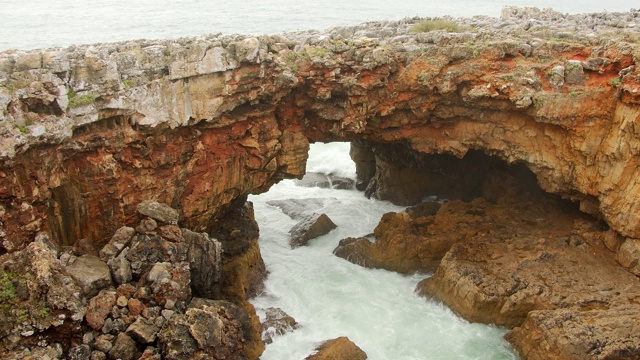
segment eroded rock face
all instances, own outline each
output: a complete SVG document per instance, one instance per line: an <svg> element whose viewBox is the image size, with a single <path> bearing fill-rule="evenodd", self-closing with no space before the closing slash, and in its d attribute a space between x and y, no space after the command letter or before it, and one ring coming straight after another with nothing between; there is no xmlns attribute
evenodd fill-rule
<svg viewBox="0 0 640 360"><path fill-rule="evenodd" d="M87 310L82 285L76 281L54 255L50 248L39 242L32 242L23 250L0 257L0 284L1 296L0 335L1 347L0 353L23 349L25 343L31 339L41 339L45 331L50 330L68 337L65 342L67 347L69 341L78 336L78 331Z"/></svg>
<svg viewBox="0 0 640 360"><path fill-rule="evenodd" d="M187 303L190 277L186 238L173 227L177 223L198 233L206 231L223 243L221 295L237 303L248 313L252 324L244 349L249 358L259 357L259 323L246 297L258 290L264 271L249 208L241 207L247 194L262 192L281 179L302 177L310 141L357 140L365 149L355 156L362 165L357 182L369 194L407 204L417 204L425 193L436 189L447 195L452 161L422 161L434 153L459 158L480 151L532 169L541 188L580 203L580 210L602 218L611 229L607 248L622 249L617 259L633 272L636 267L634 240L640 239L639 124L638 11L613 16L618 22L604 22L600 15L564 15L552 11L508 10L502 20L483 18L453 20L474 27L474 31L410 33L414 19L383 23L384 31L367 31L367 25L290 36L206 36L194 39L134 42L0 53L0 254L45 250L30 247L37 238L53 253L68 245L87 250L86 238L98 249L112 240L100 255L109 267L126 301L126 312L134 308L161 322ZM437 228L469 238L469 244L454 246L432 280L433 287L461 292L445 280L451 277L485 297L472 300L491 313L504 296L510 300L500 321L516 324L525 321L522 311L564 304L546 291L556 285L526 286L510 272L497 281L473 260L464 271L449 258L482 259L488 249L522 255L529 265L562 258L562 237L569 236L568 246L592 245L583 233L547 236L540 250L537 216L506 238L488 224L487 214L500 216L501 191L484 191L491 178L478 183L471 172L453 180L464 181L475 192L455 195L469 201L479 190L489 201L472 203L473 211L452 215L465 221L438 221L446 206L433 215L394 219L418 228L404 230L418 238ZM79 322L84 306L64 293L76 284L67 282L55 262L44 260L38 297L53 291L64 304L57 309ZM135 320L121 309L103 319L101 349L94 350L97 358L111 353L118 340L118 356L137 356L123 332ZM170 215L143 211L148 217L133 231L122 226L138 226L137 205L149 198L178 210ZM604 299L575 298L580 306L618 306L600 287ZM180 351L212 349L206 339L191 336ZM400 243L388 230L386 244L423 251L420 245ZM560 219L547 217L545 225L565 232ZM413 267L427 267L419 256L407 261ZM129 276L141 286L126 286ZM187 295L176 294L172 281ZM187 334L188 322L176 332ZM618 25L630 25L622 36ZM145 305L160 301L165 308ZM207 325L216 315L205 314ZM57 289L46 284L63 284Z"/></svg>
<svg viewBox="0 0 640 360"><path fill-rule="evenodd" d="M632 359L640 357L640 339L637 319L640 315L638 306L607 309L600 309L596 307L590 310L569 309L532 311L522 325L508 333L505 337L524 358L531 360L590 359Z"/></svg>
<svg viewBox="0 0 640 360"><path fill-rule="evenodd" d="M221 286L220 293L222 298L230 301L241 307L249 319L247 323L251 325L244 330L245 343L244 352L249 359L257 359L264 350L264 345L261 338L261 324L254 307L247 299L254 297L261 293L264 288L264 280L267 274L258 244L259 230L254 216L253 205L249 202L237 202L224 216L210 224L209 229L210 234L221 242L222 246Z"/></svg>
<svg viewBox="0 0 640 360"><path fill-rule="evenodd" d="M282 178L302 176L309 141L362 140L378 144L400 144L414 153L463 155L475 148L512 162L521 162L533 171L544 189L581 202L584 209L603 217L615 231L630 238L640 238L640 186L634 179L638 169L638 95L637 42L627 41L637 35L636 12L613 15L620 24L632 24L625 39L611 21L600 21L600 15L565 15L550 11L515 11L518 15L504 14L505 19L453 19L475 31L414 33L409 31L416 19L382 23L372 32L360 27L337 28L326 33L260 37L212 36L180 40L132 42L24 52L7 52L0 55L0 107L2 144L0 150L0 234L3 253L24 248L38 232L46 232L57 245L71 245L83 238L92 239L100 249L118 227L135 223L135 205L150 198L178 209L178 222L195 231L204 231L210 221L223 215L233 200L265 189ZM558 41L546 41L549 31L557 35ZM398 201L418 202L400 194ZM393 172L413 172L403 166ZM385 193L385 183L375 191Z"/></svg>
<svg viewBox="0 0 640 360"><path fill-rule="evenodd" d="M177 314L173 316L159 334L160 342L166 359L247 359L244 348L244 329L248 325L240 322L236 313L244 311L230 302L198 300L183 314ZM245 315L245 322L249 319Z"/></svg>
<svg viewBox="0 0 640 360"><path fill-rule="evenodd" d="M265 311L265 320L262 324L262 338L265 343L268 344L272 343L274 337L293 331L299 327L299 326L296 320L281 309L269 307Z"/></svg>
<svg viewBox="0 0 640 360"><path fill-rule="evenodd" d="M375 242L364 238L342 240L333 253L361 266L381 268L407 274L418 272L431 273L435 271L445 254L457 243L484 242L485 237L494 236L497 242L518 234L545 233L547 228L568 234L566 219L572 219L576 212L564 213L564 207L559 200L542 192L537 186L528 171L519 167L509 167L489 157L476 154L448 165L445 177L452 179L474 174L474 179L457 183L453 181L441 182L440 195L476 198L470 201L455 200L444 203L427 201L408 208L405 212L384 214L374 231ZM427 178L422 182L429 189L434 182ZM445 157L437 161L444 164L449 158ZM421 199L420 191L411 198ZM423 172L422 177L430 176ZM468 187L471 182L475 186Z"/></svg>

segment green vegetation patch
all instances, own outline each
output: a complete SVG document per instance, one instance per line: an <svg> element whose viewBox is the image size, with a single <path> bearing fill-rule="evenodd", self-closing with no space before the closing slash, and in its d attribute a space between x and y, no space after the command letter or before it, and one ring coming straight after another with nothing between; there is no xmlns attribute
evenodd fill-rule
<svg viewBox="0 0 640 360"><path fill-rule="evenodd" d="M613 78L610 82L610 85L615 88L619 87L621 83L621 79L619 77L615 77L617 78Z"/></svg>
<svg viewBox="0 0 640 360"><path fill-rule="evenodd" d="M16 297L16 289L12 281L12 280L16 278L15 274L1 270L0 271L0 303L5 303L12 300Z"/></svg>
<svg viewBox="0 0 640 360"><path fill-rule="evenodd" d="M96 101L96 95L89 93L78 96L72 89L69 89L67 93L69 102L69 107L74 108L90 104Z"/></svg>
<svg viewBox="0 0 640 360"><path fill-rule="evenodd" d="M452 21L441 19L427 19L420 22L414 25L410 29L410 31L415 33L426 32L437 30L445 30L449 32L460 32L466 29L465 28Z"/></svg>

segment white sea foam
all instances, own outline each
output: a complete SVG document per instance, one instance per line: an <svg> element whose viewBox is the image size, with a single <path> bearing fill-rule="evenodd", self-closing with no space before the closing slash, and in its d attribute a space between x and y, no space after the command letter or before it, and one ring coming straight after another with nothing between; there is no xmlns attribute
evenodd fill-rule
<svg viewBox="0 0 640 360"><path fill-rule="evenodd" d="M252 300L259 311L268 307L279 307L291 315L301 324L301 328L284 336L276 337L263 354L262 360L300 360L309 354L320 341L346 335L365 351L371 360L450 359L518 359L516 355L502 338L506 330L481 324L472 324L458 317L438 302L426 300L415 295L414 288L426 275L403 276L389 271L362 268L331 254L340 239L351 236L361 236L371 233L384 213L404 209L387 202L366 199L361 192L353 190L339 190L299 187L292 181L283 181L259 196L251 196L260 228L260 246L269 274L266 284L266 294ZM323 210L339 227L324 236L311 241L309 246L291 249L288 244L288 230L296 223L277 208L267 205L266 201L279 199L327 197ZM348 157L348 144L312 144L308 170L324 169L337 174L353 174L353 164ZM347 171L338 168L343 165L349 166Z"/></svg>

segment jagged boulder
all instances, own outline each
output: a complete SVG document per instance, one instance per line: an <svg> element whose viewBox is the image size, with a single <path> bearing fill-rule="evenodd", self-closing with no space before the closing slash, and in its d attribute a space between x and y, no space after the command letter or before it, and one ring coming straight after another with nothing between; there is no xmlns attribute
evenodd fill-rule
<svg viewBox="0 0 640 360"><path fill-rule="evenodd" d="M160 262L178 263L186 260L187 250L187 244L183 243L177 243L166 240L159 235L147 234L138 234L131 243L126 258L130 263L132 274L134 279L138 279L149 271L153 267L155 263Z"/></svg>
<svg viewBox="0 0 640 360"><path fill-rule="evenodd" d="M179 217L178 211L174 209L165 204L154 201L144 201L139 203L137 207L137 211L141 214L166 224L173 225L177 225Z"/></svg>
<svg viewBox="0 0 640 360"><path fill-rule="evenodd" d="M244 348L244 332L247 326L238 315L244 311L230 302L200 299L194 300L184 314L177 314L173 315L159 333L159 343L165 358L169 360L186 359L245 359ZM248 319L245 314L244 319Z"/></svg>
<svg viewBox="0 0 640 360"><path fill-rule="evenodd" d="M138 284L138 289L133 296L143 301L153 300L157 304L170 310L180 310L185 309L186 305L191 300L190 273L189 263L185 262L174 263L162 262L157 262L153 266Z"/></svg>
<svg viewBox="0 0 640 360"><path fill-rule="evenodd" d="M282 309L270 307L265 310L265 320L262 324L262 338L264 342L268 344L272 343L274 337L293 331L299 327L299 326L295 319L282 310Z"/></svg>
<svg viewBox="0 0 640 360"><path fill-rule="evenodd" d="M353 238L351 237L340 240L339 245L333 250L333 254L350 262L363 267L370 268L375 268L381 266L372 255L372 243L366 238Z"/></svg>
<svg viewBox="0 0 640 360"><path fill-rule="evenodd" d="M139 315L136 320L127 328L126 333L133 339L137 342L143 344L150 344L155 342L158 333L160 329L154 322L145 318Z"/></svg>
<svg viewBox="0 0 640 360"><path fill-rule="evenodd" d="M366 353L361 349L347 337L341 337L324 342L318 346L315 353L305 358L305 360L365 360L368 358Z"/></svg>
<svg viewBox="0 0 640 360"><path fill-rule="evenodd" d="M100 257L103 261L108 262L112 259L117 256L129 245L133 238L135 234L135 229L128 227L124 226L119 228L111 238L109 242L101 249L99 253Z"/></svg>
<svg viewBox="0 0 640 360"><path fill-rule="evenodd" d="M304 218L299 222L289 231L290 237L290 244L292 248L306 245L310 240L326 234L337 227L326 214L314 214Z"/></svg>
<svg viewBox="0 0 640 360"><path fill-rule="evenodd" d="M66 269L75 280L82 286L85 297L89 298L94 296L102 289L111 285L111 273L109 267L106 263L96 256L84 255L77 258L71 263L67 265Z"/></svg>
<svg viewBox="0 0 640 360"><path fill-rule="evenodd" d="M110 359L129 360L136 360L140 355L137 348L136 343L132 338L125 333L121 331L117 336L111 349L108 354Z"/></svg>
<svg viewBox="0 0 640 360"><path fill-rule="evenodd" d="M182 229L182 235L188 245L187 256L189 263L191 274L191 285L194 295L206 298L216 298L220 296L221 256L222 251L221 244L216 240L211 238L205 233L196 233L186 229Z"/></svg>
<svg viewBox="0 0 640 360"><path fill-rule="evenodd" d="M94 330L100 330L104 325L107 317L116 303L117 297L115 291L103 290L98 294L90 299L87 307L86 318L87 325Z"/></svg>

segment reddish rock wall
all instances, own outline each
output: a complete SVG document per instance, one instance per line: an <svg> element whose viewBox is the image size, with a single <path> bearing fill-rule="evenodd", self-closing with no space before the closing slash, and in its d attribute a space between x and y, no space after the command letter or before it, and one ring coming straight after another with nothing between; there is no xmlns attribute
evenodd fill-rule
<svg viewBox="0 0 640 360"><path fill-rule="evenodd" d="M637 34L617 35L604 24L595 33L576 16L539 12L526 19L508 13L501 29L498 20L457 19L468 26L458 33L410 33L411 20L373 25L365 38L360 28L340 28L324 34L310 33L266 37L220 36L171 41L147 41L24 52L6 52L0 55L1 125L0 206L2 252L22 248L39 233L64 246L85 237L102 244L118 225L132 222L133 206L146 198L160 201L180 209L180 224L199 230L222 213L227 203L240 196L265 190L281 178L302 175L308 141L365 140L381 143L395 143L424 154L447 153L460 157L474 148L509 161L524 163L535 173L542 188L581 203L583 210L602 216L621 235L640 239L640 185L637 181L640 113L636 62L638 51ZM534 19L538 24L575 24L574 35L542 34L539 27L517 27Z"/></svg>

